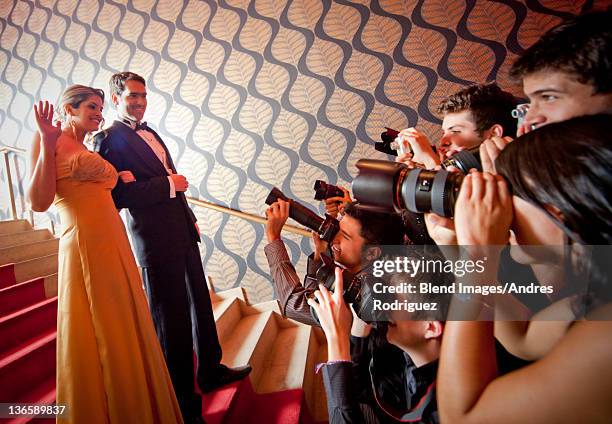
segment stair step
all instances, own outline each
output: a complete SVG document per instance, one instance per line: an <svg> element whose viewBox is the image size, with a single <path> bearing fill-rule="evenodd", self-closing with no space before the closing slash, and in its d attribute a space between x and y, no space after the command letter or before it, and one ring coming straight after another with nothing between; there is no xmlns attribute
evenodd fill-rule
<svg viewBox="0 0 612 424"><path fill-rule="evenodd" d="M41 241L36 241L36 242L0 248L0 265L21 262L53 254L58 252L59 239L48 239Z"/></svg>
<svg viewBox="0 0 612 424"><path fill-rule="evenodd" d="M230 335L228 335L222 344L223 354L222 363L232 367L249 364L254 368L250 376L252 383L258 379L258 371L262 369L257 362L263 362L263 359L253 357L258 347L263 353L270 347L277 332L276 328L277 326L270 310L261 314L244 316L234 327Z"/></svg>
<svg viewBox="0 0 612 424"><path fill-rule="evenodd" d="M246 297L244 289L241 287L236 287L231 289L220 291L218 292L210 291L211 297L211 302L216 303L225 300L236 298L243 299L241 300L246 301Z"/></svg>
<svg viewBox="0 0 612 424"><path fill-rule="evenodd" d="M28 393L19 399L10 401L12 403L23 403L41 405L51 405L55 403L56 397L56 378L55 373L47 378L35 387L28 391ZM50 424L55 423L55 419L38 418L34 419L27 417L20 417L9 421L6 424L23 424L28 423L32 424L37 423L48 423Z"/></svg>
<svg viewBox="0 0 612 424"><path fill-rule="evenodd" d="M14 264L7 264L3 265L0 265L0 289L12 286L16 283L15 274L15 268Z"/></svg>
<svg viewBox="0 0 612 424"><path fill-rule="evenodd" d="M323 382L322 372L314 375L314 380L311 392L313 399L312 398L313 403L309 404L310 410L315 423L326 422L328 419L327 398ZM315 364L323 363L327 362L328 354L326 342L322 342L316 354Z"/></svg>
<svg viewBox="0 0 612 424"><path fill-rule="evenodd" d="M205 420L213 424L225 422L236 422L237 414L245 415L248 410L248 405L252 405L255 396L252 386L253 379L258 379L266 352L272 344L276 333L277 324L272 311L267 311L262 313L244 316L234 325L230 333L226 333L224 337L220 338L223 352L222 364L232 367L249 364L254 368L250 375L243 381L231 384L205 396L203 401ZM238 299L233 299L239 307L244 305L244 302Z"/></svg>
<svg viewBox="0 0 612 424"><path fill-rule="evenodd" d="M222 343L230 333L241 318L242 316L240 309L240 305L241 299L234 298L232 299L227 299L213 304L213 312L219 340Z"/></svg>
<svg viewBox="0 0 612 424"><path fill-rule="evenodd" d="M35 341L9 356L0 359L0 399L6 402L26 396L33 386L40 384L55 373L56 349L56 332L53 330L42 336Z"/></svg>
<svg viewBox="0 0 612 424"><path fill-rule="evenodd" d="M0 289L0 316L6 315L14 312L27 306L41 301L45 299L45 285L44 278L37 278L23 283L12 285L6 288Z"/></svg>
<svg viewBox="0 0 612 424"><path fill-rule="evenodd" d="M277 392L294 389L302 389L306 372L314 372L314 368L310 370L305 369L308 361L309 345L313 342L312 337L312 330L310 326L302 325L296 325L291 327L280 329L275 339L273 346L269 350L262 371L262 378L254 386L256 393L264 393Z"/></svg>
<svg viewBox="0 0 612 424"><path fill-rule="evenodd" d="M15 278L17 283L27 281L39 277L57 273L58 267L58 256L57 253L21 262L15 264Z"/></svg>
<svg viewBox="0 0 612 424"><path fill-rule="evenodd" d="M36 242L53 238L53 236L49 230L45 229L40 229L36 230L25 231L11 234L0 235L0 248Z"/></svg>
<svg viewBox="0 0 612 424"><path fill-rule="evenodd" d="M55 330L57 325L57 297L49 299L46 299L40 302L6 316L0 318L0 359L22 349L23 347L39 338L41 334L48 333Z"/></svg>
<svg viewBox="0 0 612 424"><path fill-rule="evenodd" d="M281 316L281 312L280 305L278 300L272 300L270 301L262 302L255 304L251 305L247 304L241 304L241 311L243 315L250 315L257 314L268 311L272 311L277 313Z"/></svg>
<svg viewBox="0 0 612 424"><path fill-rule="evenodd" d="M0 235L8 235L20 232L24 232L33 229L28 221L24 219L18 220L0 221Z"/></svg>

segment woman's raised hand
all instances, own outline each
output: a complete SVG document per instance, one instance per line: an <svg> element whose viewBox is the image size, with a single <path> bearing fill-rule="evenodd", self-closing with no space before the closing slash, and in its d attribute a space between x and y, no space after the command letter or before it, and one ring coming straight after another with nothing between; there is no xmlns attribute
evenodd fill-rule
<svg viewBox="0 0 612 424"><path fill-rule="evenodd" d="M38 107L34 104L34 113L38 130L41 136L42 142L45 146L49 147L55 150L55 145L57 140L61 134L61 122L58 121L54 126L53 119L54 110L53 105L46 101L45 102L39 101Z"/></svg>

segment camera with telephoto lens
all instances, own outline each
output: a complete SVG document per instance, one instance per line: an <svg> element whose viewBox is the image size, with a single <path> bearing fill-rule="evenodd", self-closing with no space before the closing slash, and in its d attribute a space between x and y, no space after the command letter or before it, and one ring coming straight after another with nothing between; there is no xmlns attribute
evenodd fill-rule
<svg viewBox="0 0 612 424"><path fill-rule="evenodd" d="M464 174L468 174L469 170L473 168L482 173L482 168L480 160L479 150L479 146L470 149L462 150L455 153L451 156L443 161L442 160L441 166L444 168L450 168L448 167L453 166Z"/></svg>
<svg viewBox="0 0 612 424"><path fill-rule="evenodd" d="M400 212L406 210L417 213L433 212L439 215L447 217L453 216L454 207L464 175L460 173L451 173L445 170L410 169L405 164L379 160L361 159L356 163L359 173L353 182L352 189L354 196L358 202L392 211Z"/></svg>
<svg viewBox="0 0 612 424"><path fill-rule="evenodd" d="M265 201L266 205L271 205L279 199L286 201L290 203L289 216L302 225L318 233L321 239L331 244L331 242L339 230L339 221L327 214L322 218L302 204L284 195L278 188L274 187L270 192Z"/></svg>
<svg viewBox="0 0 612 424"><path fill-rule="evenodd" d="M324 181L320 180L316 180L313 189L315 190L315 194L314 199L317 200L324 200L333 197L344 197L344 192L340 187L330 184L329 184Z"/></svg>

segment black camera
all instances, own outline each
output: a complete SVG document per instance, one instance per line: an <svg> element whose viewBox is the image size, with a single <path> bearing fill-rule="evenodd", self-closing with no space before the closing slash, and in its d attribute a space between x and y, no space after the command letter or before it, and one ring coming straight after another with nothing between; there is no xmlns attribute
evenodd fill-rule
<svg viewBox="0 0 612 424"><path fill-rule="evenodd" d="M319 201L333 197L344 197L344 192L340 187L330 184L329 184L324 181L320 180L316 180L314 185L315 195L314 199Z"/></svg>
<svg viewBox="0 0 612 424"><path fill-rule="evenodd" d="M420 169L410 169L405 164L379 160L361 159L356 163L359 173L353 182L352 189L355 198L361 203L400 212L407 209L412 212L419 213L433 212L439 215L449 217L453 215L454 207L464 175L460 173L453 173L443 170L436 171Z"/></svg>
<svg viewBox="0 0 612 424"><path fill-rule="evenodd" d="M274 187L266 198L265 203L271 205L279 199L281 199L290 203L289 216L302 225L318 233L321 239L331 244L331 242L339 230L339 221L329 215L325 214L325 220L302 204L285 196L278 188Z"/></svg>
<svg viewBox="0 0 612 424"><path fill-rule="evenodd" d="M479 146L474 148L465 150L458 151L450 157L444 160L441 164L443 168L447 168L452 165L464 174L468 174L469 170L473 168L480 172L482 171L479 153Z"/></svg>
<svg viewBox="0 0 612 424"><path fill-rule="evenodd" d="M344 290L343 291L343 299L347 305L352 304L354 311L359 318L369 323L373 323L377 321L382 321L381 317L373 315L373 292L372 287L376 278L369 272L365 270L354 275L344 268L343 273ZM335 269L336 265L328 258L322 256L324 262L321 267L317 270L315 280L315 285L322 284L330 291L335 291ZM316 312L311 307L311 314L315 321L319 322ZM307 279L314 278L306 276Z"/></svg>

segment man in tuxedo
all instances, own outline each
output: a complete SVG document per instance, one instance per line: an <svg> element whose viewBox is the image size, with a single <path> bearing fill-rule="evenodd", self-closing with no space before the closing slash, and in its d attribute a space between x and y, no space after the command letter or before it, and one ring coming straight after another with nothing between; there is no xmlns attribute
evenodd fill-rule
<svg viewBox="0 0 612 424"><path fill-rule="evenodd" d="M201 396L194 391L193 348L197 356L197 380L202 392L209 392L221 386L244 378L251 370L250 366L233 369L220 364L222 353L218 338L198 245L200 238L195 216L187 203L184 192L188 189L188 180L177 172L167 148L158 134L142 122L147 104L145 79L129 71L112 75L110 82L111 100L117 109L118 119L110 127L96 136L94 142L95 150L115 167L122 177L111 193L118 209L128 208L128 222L137 259L143 271L143 278L151 312L185 422L192 423L202 422Z"/></svg>

